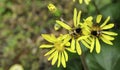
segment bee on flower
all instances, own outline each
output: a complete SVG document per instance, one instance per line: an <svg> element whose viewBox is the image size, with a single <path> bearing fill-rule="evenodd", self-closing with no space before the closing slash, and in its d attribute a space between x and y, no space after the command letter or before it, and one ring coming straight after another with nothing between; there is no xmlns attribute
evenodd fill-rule
<svg viewBox="0 0 120 70"><path fill-rule="evenodd" d="M96 22L92 22L92 18L94 17L89 16L91 17L89 17L85 20L85 24L87 25L89 29L88 28L90 36L91 37L88 37L91 42L92 43L89 42L90 45L91 43L90 48L90 52L92 52L95 47L97 53L100 53L101 48L100 41L99 42L100 38L104 43L111 45L114 45L112 44L114 43L110 42L114 40L114 37L112 37L117 35L118 34L109 30L110 29L114 27L114 23L107 24L110 19L110 16L108 16L106 20L101 24L100 22L102 18L102 15L98 15L96 19Z"/></svg>
<svg viewBox="0 0 120 70"><path fill-rule="evenodd" d="M55 35L51 34L52 35L46 34L42 34L42 37L47 41L51 43L49 44L43 44L39 47L42 48L48 48L51 50L49 51L44 55L46 56L50 55L49 56L48 60L52 60L51 64L54 65L57 61L57 67L61 67L60 66L61 63L64 68L66 67L66 63L68 60L68 56L67 51L74 53L76 52L69 47L70 45L69 41L71 37L69 37L71 36L67 34L65 35L61 35L57 38L56 39Z"/></svg>
<svg viewBox="0 0 120 70"><path fill-rule="evenodd" d="M84 0L85 4L88 5L91 0ZM82 4L83 2L83 0L79 0L79 3ZM76 0L73 0L74 3Z"/></svg>
<svg viewBox="0 0 120 70"><path fill-rule="evenodd" d="M85 39L88 37L87 34L88 33L84 27L84 26L80 21L81 15L81 11L77 12L77 10L75 7L74 12L73 19L74 27L71 27L65 23L61 21L57 20L56 19L56 23L59 23L57 24L62 25L60 26L68 30L71 37L71 47L74 51L75 49L80 56L82 54L82 52L79 41L81 41L86 47L90 47L89 46L84 40Z"/></svg>

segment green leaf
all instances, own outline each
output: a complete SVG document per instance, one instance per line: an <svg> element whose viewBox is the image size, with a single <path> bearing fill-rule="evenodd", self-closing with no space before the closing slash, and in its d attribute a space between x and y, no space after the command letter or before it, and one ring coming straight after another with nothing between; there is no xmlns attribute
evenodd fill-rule
<svg viewBox="0 0 120 70"><path fill-rule="evenodd" d="M105 44L102 42L101 43L101 53L99 54L98 55L95 51L91 54L88 53L88 55L86 57L87 64L89 68L89 70L119 70L120 62L120 47L119 43L120 39L119 41L120 37L118 36L117 36L114 42L114 45L112 46ZM120 35L120 32L119 33Z"/></svg>

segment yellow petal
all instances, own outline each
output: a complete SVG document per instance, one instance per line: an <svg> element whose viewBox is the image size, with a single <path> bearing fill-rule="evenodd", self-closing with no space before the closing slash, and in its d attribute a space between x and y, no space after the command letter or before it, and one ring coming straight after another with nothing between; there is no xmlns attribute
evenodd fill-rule
<svg viewBox="0 0 120 70"><path fill-rule="evenodd" d="M99 53L100 53L101 47L100 48L100 43L97 37L96 40L96 52Z"/></svg>
<svg viewBox="0 0 120 70"><path fill-rule="evenodd" d="M88 17L84 20L91 21L93 20L93 17L91 16Z"/></svg>
<svg viewBox="0 0 120 70"><path fill-rule="evenodd" d="M114 26L114 24L109 24L104 26L103 25L102 30L107 29L113 28Z"/></svg>
<svg viewBox="0 0 120 70"><path fill-rule="evenodd" d="M76 25L78 26L80 22L81 15L81 11L80 10L77 17L77 21Z"/></svg>
<svg viewBox="0 0 120 70"><path fill-rule="evenodd" d="M88 5L91 0L84 0L87 5Z"/></svg>
<svg viewBox="0 0 120 70"><path fill-rule="evenodd" d="M101 27L105 26L110 19L110 16L108 16L106 20L104 22L100 27Z"/></svg>
<svg viewBox="0 0 120 70"><path fill-rule="evenodd" d="M57 23L64 28L68 30L71 30L71 27L64 23L64 22L57 20L56 19L56 23Z"/></svg>
<svg viewBox="0 0 120 70"><path fill-rule="evenodd" d="M77 10L78 9L74 8L74 12L73 19L74 25L76 28L77 24Z"/></svg>
<svg viewBox="0 0 120 70"><path fill-rule="evenodd" d="M95 42L95 38L93 38L92 41L90 51L91 53L93 51Z"/></svg>
<svg viewBox="0 0 120 70"><path fill-rule="evenodd" d="M62 40L66 37L68 36L61 34L60 35L57 39L57 41L61 41Z"/></svg>
<svg viewBox="0 0 120 70"><path fill-rule="evenodd" d="M113 45L113 43L109 40L103 37L103 36L99 37L103 40L102 41L106 43L106 44Z"/></svg>
<svg viewBox="0 0 120 70"><path fill-rule="evenodd" d="M96 22L99 23L100 23L101 19L102 19L102 15L98 15L96 19Z"/></svg>
<svg viewBox="0 0 120 70"><path fill-rule="evenodd" d="M62 52L61 62L64 68L66 68L66 64L64 54Z"/></svg>
<svg viewBox="0 0 120 70"><path fill-rule="evenodd" d="M51 38L55 40L56 41L57 40L54 34L51 34Z"/></svg>
<svg viewBox="0 0 120 70"><path fill-rule="evenodd" d="M48 45L44 44L39 47L41 48L51 48L55 45Z"/></svg>
<svg viewBox="0 0 120 70"><path fill-rule="evenodd" d="M89 17L84 20L84 24L90 27L92 26L93 22L92 23L93 17L91 16Z"/></svg>
<svg viewBox="0 0 120 70"><path fill-rule="evenodd" d="M62 52L64 53L66 61L68 61L68 55L66 51Z"/></svg>
<svg viewBox="0 0 120 70"><path fill-rule="evenodd" d="M70 46L70 42L68 42L64 45L66 46Z"/></svg>
<svg viewBox="0 0 120 70"><path fill-rule="evenodd" d="M70 48L67 48L65 49L72 53L75 53L76 51Z"/></svg>
<svg viewBox="0 0 120 70"><path fill-rule="evenodd" d="M54 27L55 30L58 30L62 27L58 24L55 24Z"/></svg>
<svg viewBox="0 0 120 70"><path fill-rule="evenodd" d="M89 40L92 41L92 37L88 37Z"/></svg>
<svg viewBox="0 0 120 70"><path fill-rule="evenodd" d="M46 34L42 34L42 37L49 42L54 43L55 41L55 39L50 36L52 35Z"/></svg>
<svg viewBox="0 0 120 70"><path fill-rule="evenodd" d="M72 1L75 2L75 0Z"/></svg>
<svg viewBox="0 0 120 70"><path fill-rule="evenodd" d="M56 51L52 53L48 59L48 61L52 59L55 55L57 52L58 51Z"/></svg>
<svg viewBox="0 0 120 70"><path fill-rule="evenodd" d="M114 37L112 37L108 35L102 34L102 37L106 38L108 40L114 40Z"/></svg>
<svg viewBox="0 0 120 70"><path fill-rule="evenodd" d="M81 56L82 52L80 45L78 41L76 41L76 50L79 56L80 54Z"/></svg>
<svg viewBox="0 0 120 70"><path fill-rule="evenodd" d="M87 43L83 40L81 40L82 44L86 47L90 49L90 45L87 44L89 43Z"/></svg>
<svg viewBox="0 0 120 70"><path fill-rule="evenodd" d="M102 31L102 33L109 35L113 35L114 36L119 35L117 33L108 31Z"/></svg>
<svg viewBox="0 0 120 70"><path fill-rule="evenodd" d="M90 42L89 38L87 38L83 40L87 42L85 43L91 44L91 40Z"/></svg>
<svg viewBox="0 0 120 70"><path fill-rule="evenodd" d="M88 38L90 36L82 36L77 39L78 41L84 39Z"/></svg>
<svg viewBox="0 0 120 70"><path fill-rule="evenodd" d="M55 55L52 60L52 64L53 66L56 62L58 58L58 51L56 51Z"/></svg>
<svg viewBox="0 0 120 70"><path fill-rule="evenodd" d="M74 50L75 50L75 40L76 39L72 38L71 45L71 49Z"/></svg>
<svg viewBox="0 0 120 70"><path fill-rule="evenodd" d="M55 51L55 47L54 49L52 49L43 56L47 56L51 54Z"/></svg>
<svg viewBox="0 0 120 70"><path fill-rule="evenodd" d="M83 0L79 0L79 3L82 4L83 2Z"/></svg>
<svg viewBox="0 0 120 70"><path fill-rule="evenodd" d="M49 11L53 13L57 10L57 9L54 4L50 3L48 6Z"/></svg>
<svg viewBox="0 0 120 70"><path fill-rule="evenodd" d="M69 41L71 38L71 36L70 35L66 35L68 36L64 39L63 44L64 45L69 42Z"/></svg>
<svg viewBox="0 0 120 70"><path fill-rule="evenodd" d="M58 53L58 62L57 67L60 67L61 59L61 53Z"/></svg>

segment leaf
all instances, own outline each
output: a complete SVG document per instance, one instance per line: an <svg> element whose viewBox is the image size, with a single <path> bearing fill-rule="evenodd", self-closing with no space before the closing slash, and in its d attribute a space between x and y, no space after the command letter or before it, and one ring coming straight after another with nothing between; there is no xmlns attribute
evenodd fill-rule
<svg viewBox="0 0 120 70"><path fill-rule="evenodd" d="M86 57L86 61L89 68L89 70L119 70L120 62L120 48L119 43L120 39L119 41L120 38L118 35L117 38L115 38L114 45L112 46L105 44L101 42L101 50L100 54L97 54L94 49L94 53L91 54L87 53L88 55ZM120 32L119 31L119 35L118 33L119 36Z"/></svg>

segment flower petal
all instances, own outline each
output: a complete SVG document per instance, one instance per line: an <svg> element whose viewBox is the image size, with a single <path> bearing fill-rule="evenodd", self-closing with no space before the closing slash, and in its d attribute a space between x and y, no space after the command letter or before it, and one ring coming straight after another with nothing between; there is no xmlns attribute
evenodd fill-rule
<svg viewBox="0 0 120 70"><path fill-rule="evenodd" d="M56 51L54 52L49 56L48 61L52 59L52 58L56 56L54 55L58 52Z"/></svg>
<svg viewBox="0 0 120 70"><path fill-rule="evenodd" d="M61 62L64 68L66 68L66 64L64 54L62 52Z"/></svg>
<svg viewBox="0 0 120 70"><path fill-rule="evenodd" d="M76 44L76 50L79 56L80 55L82 54L82 51L79 43L77 39Z"/></svg>
<svg viewBox="0 0 120 70"><path fill-rule="evenodd" d="M106 38L108 40L114 40L114 37L112 37L108 35L102 34L102 37Z"/></svg>
<svg viewBox="0 0 120 70"><path fill-rule="evenodd" d="M64 39L63 44L64 45L69 42L69 41L71 38L71 36L70 35L66 35L68 36Z"/></svg>
<svg viewBox="0 0 120 70"><path fill-rule="evenodd" d="M96 40L96 52L99 53L100 53L101 47L100 48L100 43L97 37Z"/></svg>
<svg viewBox="0 0 120 70"><path fill-rule="evenodd" d="M102 41L106 43L106 44L113 45L113 43L109 40L103 37L103 36L99 37L103 40Z"/></svg>
<svg viewBox="0 0 120 70"><path fill-rule="evenodd" d="M91 0L84 0L86 4L87 6Z"/></svg>
<svg viewBox="0 0 120 70"><path fill-rule="evenodd" d="M99 23L100 23L101 19L102 19L102 15L98 15L96 19L96 22Z"/></svg>
<svg viewBox="0 0 120 70"><path fill-rule="evenodd" d="M86 42L86 43L91 44L91 40L90 42L89 38L87 38L83 40Z"/></svg>
<svg viewBox="0 0 120 70"><path fill-rule="evenodd" d="M78 41L84 39L88 38L90 36L82 36L77 39Z"/></svg>
<svg viewBox="0 0 120 70"><path fill-rule="evenodd" d="M72 1L75 2L75 0Z"/></svg>
<svg viewBox="0 0 120 70"><path fill-rule="evenodd" d="M83 40L81 40L82 44L86 47L90 49L90 46L87 44L89 43L87 43Z"/></svg>
<svg viewBox="0 0 120 70"><path fill-rule="evenodd" d="M68 30L71 30L71 27L64 23L64 22L57 20L56 19L56 23L57 23L64 28Z"/></svg>
<svg viewBox="0 0 120 70"><path fill-rule="evenodd" d="M70 48L67 48L65 49L72 53L75 53L76 51Z"/></svg>
<svg viewBox="0 0 120 70"><path fill-rule="evenodd" d="M58 62L57 67L60 67L61 59L61 53L58 53Z"/></svg>
<svg viewBox="0 0 120 70"><path fill-rule="evenodd" d="M79 0L79 3L82 4L83 2L83 0Z"/></svg>
<svg viewBox="0 0 120 70"><path fill-rule="evenodd" d="M74 50L75 50L75 40L76 39L72 38L71 45L71 49Z"/></svg>
<svg viewBox="0 0 120 70"><path fill-rule="evenodd" d="M93 38L92 41L90 51L91 53L93 51L95 42L95 38Z"/></svg>
<svg viewBox="0 0 120 70"><path fill-rule="evenodd" d="M90 16L84 20L84 27L86 25L90 27L92 26L93 22L92 23L93 18L94 17Z"/></svg>
<svg viewBox="0 0 120 70"><path fill-rule="evenodd" d="M76 25L78 26L80 24L81 12L80 10L77 17L77 21Z"/></svg>
<svg viewBox="0 0 120 70"><path fill-rule="evenodd" d="M74 12L73 19L74 25L76 28L77 24L77 10L78 9L74 8Z"/></svg>
<svg viewBox="0 0 120 70"><path fill-rule="evenodd" d="M119 35L117 33L108 31L102 31L102 33L109 35L113 35L114 36Z"/></svg>
<svg viewBox="0 0 120 70"><path fill-rule="evenodd" d="M44 44L39 47L41 48L51 48L55 45L48 45Z"/></svg>
<svg viewBox="0 0 120 70"><path fill-rule="evenodd" d="M55 48L52 49L43 56L47 56L51 54L55 51Z"/></svg>
<svg viewBox="0 0 120 70"><path fill-rule="evenodd" d="M58 51L56 51L55 55L52 60L52 64L53 66L56 62L58 58Z"/></svg>
<svg viewBox="0 0 120 70"><path fill-rule="evenodd" d="M54 28L56 31L60 29L62 27L58 24L56 24L55 23Z"/></svg>
<svg viewBox="0 0 120 70"><path fill-rule="evenodd" d="M110 19L110 16L108 16L106 20L104 22L100 27L101 27L105 26Z"/></svg>
<svg viewBox="0 0 120 70"><path fill-rule="evenodd" d="M70 42L68 42L64 45L66 46L70 46Z"/></svg>
<svg viewBox="0 0 120 70"><path fill-rule="evenodd" d="M103 25L102 30L107 29L113 28L114 26L114 24L109 24L104 26Z"/></svg>
<svg viewBox="0 0 120 70"><path fill-rule="evenodd" d="M46 34L42 34L42 37L49 42L54 43L56 39L51 36L52 35Z"/></svg>
<svg viewBox="0 0 120 70"><path fill-rule="evenodd" d="M64 53L66 61L68 61L68 55L66 51L62 52Z"/></svg>

